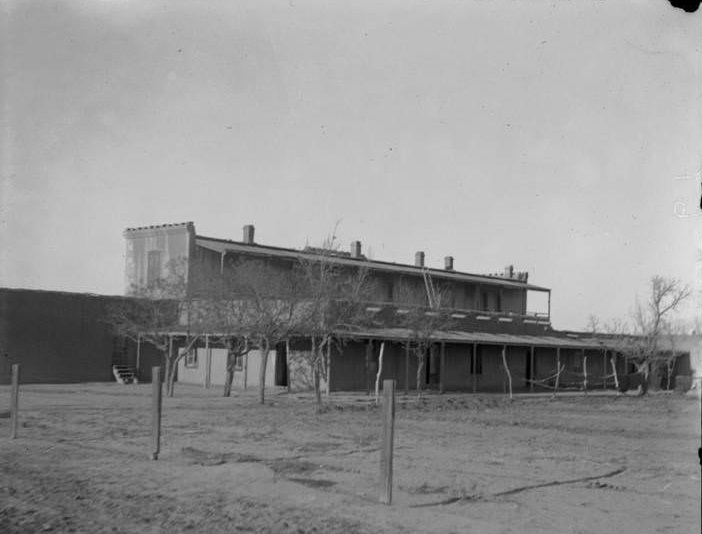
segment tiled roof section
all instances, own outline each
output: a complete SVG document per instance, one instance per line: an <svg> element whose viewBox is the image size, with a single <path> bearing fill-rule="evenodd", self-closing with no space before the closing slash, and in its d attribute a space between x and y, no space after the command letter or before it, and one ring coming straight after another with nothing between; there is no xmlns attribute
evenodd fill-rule
<svg viewBox="0 0 702 534"><path fill-rule="evenodd" d="M387 262L342 256L325 256L325 259L344 265L356 265L362 263L372 270L417 275L421 276L423 270L433 277L449 280L468 281L477 283L532 290L537 291L549 291L549 289L531 284L518 280L432 268L424 268L412 265ZM196 245L220 253L244 253L293 259L323 257L319 254L308 251L251 244L202 236L196 236Z"/></svg>
<svg viewBox="0 0 702 534"><path fill-rule="evenodd" d="M191 221L187 221L189 222L175 223L147 226L128 228L125 229L125 232L138 231L144 230L163 229L173 229L181 227L186 228L190 227L194 227L194 223Z"/></svg>

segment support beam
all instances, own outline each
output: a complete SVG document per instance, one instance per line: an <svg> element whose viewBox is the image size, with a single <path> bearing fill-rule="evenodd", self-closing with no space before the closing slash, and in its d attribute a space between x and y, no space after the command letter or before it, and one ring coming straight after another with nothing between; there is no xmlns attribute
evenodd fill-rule
<svg viewBox="0 0 702 534"><path fill-rule="evenodd" d="M472 360L472 392L475 393L477 392L477 377L478 379L477 370L477 347L478 347L477 343L473 343Z"/></svg>
<svg viewBox="0 0 702 534"><path fill-rule="evenodd" d="M558 390L560 378L561 370L560 356L561 352L561 347L559 346L556 350L556 378L552 398L555 398Z"/></svg>
<svg viewBox="0 0 702 534"><path fill-rule="evenodd" d="M440 349L440 358L439 381L439 393L443 394L445 390L445 342L441 342Z"/></svg>
<svg viewBox="0 0 702 534"><path fill-rule="evenodd" d="M140 361L141 351L141 337L139 334L137 337L136 359L136 366L135 373L137 377L138 380L139 378Z"/></svg>
<svg viewBox="0 0 702 534"><path fill-rule="evenodd" d="M291 379L290 354L290 343L289 339L285 339L285 347L286 353L285 358L287 382L287 390L289 394L291 391Z"/></svg>
<svg viewBox="0 0 702 534"><path fill-rule="evenodd" d="M243 370L244 374L244 390L248 389L247 388L248 374L248 362L249 354L247 353L244 357L243 367L245 368Z"/></svg>
<svg viewBox="0 0 702 534"><path fill-rule="evenodd" d="M405 396L408 397L409 395L409 381L410 373L409 369L410 363L410 341L408 340L405 344L405 382L404 386L405 392Z"/></svg>
<svg viewBox="0 0 702 534"><path fill-rule="evenodd" d="M585 350L586 349L582 349L581 356L582 354L583 368L583 372L584 376L583 381L583 387L585 394L587 394L588 382L587 360L587 356Z"/></svg>
<svg viewBox="0 0 702 534"><path fill-rule="evenodd" d="M205 337L205 363L203 377L203 388L210 388L210 378L211 362L209 342L209 337L207 334ZM193 348L190 350L197 350L197 348Z"/></svg>
<svg viewBox="0 0 702 534"><path fill-rule="evenodd" d="M603 377L603 389L606 390L607 388L607 377L606 379L607 373L607 351L606 347L603 351L603 365L602 369Z"/></svg>
<svg viewBox="0 0 702 534"><path fill-rule="evenodd" d="M535 360L535 347L531 345L530 350L530 375L531 373L530 380L531 380L529 386L531 392L535 391L534 390L534 384L536 379Z"/></svg>
<svg viewBox="0 0 702 534"><path fill-rule="evenodd" d="M12 372L11 385L10 414L10 439L14 439L17 437L18 419L19 395L20 373L20 364L12 364L11 371Z"/></svg>
<svg viewBox="0 0 702 534"><path fill-rule="evenodd" d="M370 397L371 387L371 383L370 364L372 356L373 348L373 343L372 339L369 339L366 344L365 361L365 366L366 388L366 395Z"/></svg>
<svg viewBox="0 0 702 534"><path fill-rule="evenodd" d="M513 400L513 396L512 379L510 370L508 365L507 358L507 345L503 345L501 354L504 368L508 381L508 385L509 397L510 401Z"/></svg>

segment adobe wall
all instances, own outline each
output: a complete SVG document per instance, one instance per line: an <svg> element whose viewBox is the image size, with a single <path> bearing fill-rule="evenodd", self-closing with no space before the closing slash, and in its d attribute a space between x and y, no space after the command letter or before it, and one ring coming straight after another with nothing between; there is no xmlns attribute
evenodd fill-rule
<svg viewBox="0 0 702 534"><path fill-rule="evenodd" d="M9 384L11 379L11 365L18 362L21 366L21 383L56 383L102 381L114 381L111 370L113 350L117 349L111 327L105 320L107 303L118 298L83 294L17 289L0 289L0 384Z"/></svg>

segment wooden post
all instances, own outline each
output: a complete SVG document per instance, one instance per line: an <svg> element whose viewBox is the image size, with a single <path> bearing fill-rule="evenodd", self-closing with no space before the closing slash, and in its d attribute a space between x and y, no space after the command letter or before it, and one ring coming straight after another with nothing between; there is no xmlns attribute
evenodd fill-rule
<svg viewBox="0 0 702 534"><path fill-rule="evenodd" d="M366 345L365 358L365 364L366 386L366 392L367 396L370 396L370 380L371 382L370 373L370 364L372 356L373 347L373 343L371 339L369 339Z"/></svg>
<svg viewBox="0 0 702 534"><path fill-rule="evenodd" d="M379 499L381 503L390 505L392 501L393 454L394 428L395 406L395 380L384 380L383 385L383 433L380 460L380 484Z"/></svg>
<svg viewBox="0 0 702 534"><path fill-rule="evenodd" d="M533 392L534 390L534 384L536 379L535 364L535 347L531 345L530 350L530 366L531 374L530 391Z"/></svg>
<svg viewBox="0 0 702 534"><path fill-rule="evenodd" d="M291 391L291 382L290 351L290 343L288 338L285 341L286 358L287 378L287 390L289 394Z"/></svg>
<svg viewBox="0 0 702 534"><path fill-rule="evenodd" d="M445 388L445 342L441 342L440 349L440 358L439 381L439 393L443 395Z"/></svg>
<svg viewBox="0 0 702 534"><path fill-rule="evenodd" d="M243 372L244 370L244 390L248 389L247 388L248 370L248 352L244 357L244 367Z"/></svg>
<svg viewBox="0 0 702 534"><path fill-rule="evenodd" d="M603 351L603 389L607 390L607 377L606 379L607 371L607 351L606 347Z"/></svg>
<svg viewBox="0 0 702 534"><path fill-rule="evenodd" d="M209 354L210 356L209 345L209 336L205 335L205 363L203 375L203 387L207 389L210 387L210 361ZM198 350L195 348L191 350Z"/></svg>
<svg viewBox="0 0 702 534"><path fill-rule="evenodd" d="M472 392L475 393L477 392L477 343L473 343L472 360Z"/></svg>
<svg viewBox="0 0 702 534"><path fill-rule="evenodd" d="M162 411L162 395L161 372L161 368L157 366L152 368L152 445L151 460L157 460L160 450L161 415Z"/></svg>
<svg viewBox="0 0 702 534"><path fill-rule="evenodd" d="M326 350L326 384L325 393L326 397L330 397L331 385L330 387L331 381L331 355L332 339L330 338L327 343Z"/></svg>
<svg viewBox="0 0 702 534"><path fill-rule="evenodd" d="M510 370L508 366L507 357L507 345L503 345L502 352L502 358L503 364L507 377L508 381L509 395L509 399L513 401L512 383L512 379Z"/></svg>
<svg viewBox="0 0 702 534"><path fill-rule="evenodd" d="M136 366L135 373L138 379L139 375L140 366L141 344L141 337L139 334L137 338L136 359Z"/></svg>
<svg viewBox="0 0 702 534"><path fill-rule="evenodd" d="M383 366L383 356L384 354L385 342L383 341L380 346L379 361L375 384L375 402L377 406L379 399L379 387L380 379L382 374Z"/></svg>
<svg viewBox="0 0 702 534"><path fill-rule="evenodd" d="M409 380L410 372L409 374L410 351L410 341L408 340L405 345L405 388L404 386L405 392L405 396L408 397L409 395Z"/></svg>
<svg viewBox="0 0 702 534"><path fill-rule="evenodd" d="M556 350L556 379L554 388L552 398L555 398L557 393L558 388L560 379L561 366L560 361L560 353L561 349L559 345Z"/></svg>
<svg viewBox="0 0 702 534"><path fill-rule="evenodd" d="M584 378L583 383L583 387L585 394L587 394L588 382L587 361L587 356L585 352L585 349L582 349L583 367Z"/></svg>
<svg viewBox="0 0 702 534"><path fill-rule="evenodd" d="M166 367L165 379L167 388L167 395L171 396L172 394L170 378L175 372L173 368L173 336L169 334L168 360Z"/></svg>
<svg viewBox="0 0 702 534"><path fill-rule="evenodd" d="M10 439L14 439L17 437L18 419L19 384L20 380L20 364L13 364L11 368L12 372L10 412Z"/></svg>

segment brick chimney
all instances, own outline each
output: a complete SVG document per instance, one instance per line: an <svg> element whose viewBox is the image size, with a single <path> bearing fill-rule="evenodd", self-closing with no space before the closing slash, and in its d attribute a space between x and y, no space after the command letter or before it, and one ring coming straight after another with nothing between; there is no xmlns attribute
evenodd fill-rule
<svg viewBox="0 0 702 534"><path fill-rule="evenodd" d="M444 259L444 266L445 270L451 271L455 268L453 266L454 260L453 256L446 256Z"/></svg>
<svg viewBox="0 0 702 534"><path fill-rule="evenodd" d="M361 258L362 256L362 245L360 241L352 241L351 243L350 250L352 259L353 258Z"/></svg>
<svg viewBox="0 0 702 534"><path fill-rule="evenodd" d="M513 265L509 265L505 267L504 272L504 277L506 278L510 278L510 279L514 277L514 269Z"/></svg>
<svg viewBox="0 0 702 534"><path fill-rule="evenodd" d="M419 251L415 253L415 266L422 267L424 267L425 258L425 254L423 251Z"/></svg>
<svg viewBox="0 0 702 534"><path fill-rule="evenodd" d="M245 225L243 228L243 242L247 244L254 244L254 233L255 229L254 225Z"/></svg>

